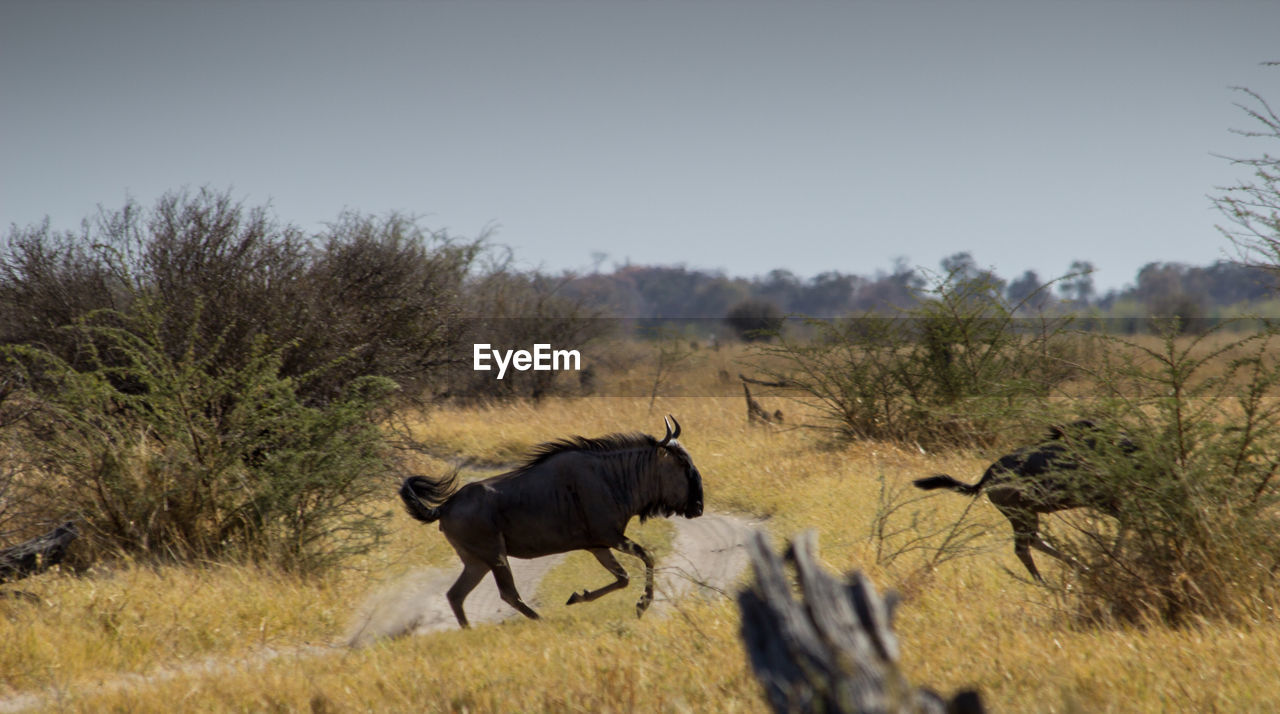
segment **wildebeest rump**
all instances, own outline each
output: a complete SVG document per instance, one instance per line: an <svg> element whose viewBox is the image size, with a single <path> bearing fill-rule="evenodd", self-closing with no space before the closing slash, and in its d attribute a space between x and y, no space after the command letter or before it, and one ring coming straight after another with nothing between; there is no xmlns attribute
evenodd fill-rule
<svg viewBox="0 0 1280 714"><path fill-rule="evenodd" d="M975 495L985 491L993 505L1008 518L1014 531L1015 553L1035 580L1044 582L1030 554L1031 547L1073 565L1073 560L1044 541L1039 534L1039 514L1081 507L1089 507L1114 516L1117 512L1112 489L1099 487L1094 471L1105 464L1084 464L1080 455L1092 452L1102 454L1109 448L1097 440L1102 431L1091 420L1078 420L1064 427L1051 427L1047 441L1017 450L1000 458L989 467L977 483L966 484L944 474L915 480L913 485L925 490L945 488L967 495ZM1138 448L1130 439L1120 436L1113 447L1121 455L1132 455Z"/></svg>
<svg viewBox="0 0 1280 714"><path fill-rule="evenodd" d="M646 551L624 535L629 519L679 514L692 519L703 513L703 491L700 473L679 441L680 424L671 416L663 440L642 434L616 434L594 439L577 437L541 444L525 464L513 471L457 487L455 473L437 480L417 475L404 480L399 493L411 517L426 523L439 521L441 530L463 562L464 570L446 595L460 626L469 627L462 603L487 572L492 572L502 599L527 617L538 619L537 613L522 601L512 577L507 557L533 558L575 550L589 550L616 580L593 591L572 594L567 604L592 600L628 585L629 577L609 549L636 556L645 563L645 592L636 605L638 617L651 604L653 593L653 560Z"/></svg>

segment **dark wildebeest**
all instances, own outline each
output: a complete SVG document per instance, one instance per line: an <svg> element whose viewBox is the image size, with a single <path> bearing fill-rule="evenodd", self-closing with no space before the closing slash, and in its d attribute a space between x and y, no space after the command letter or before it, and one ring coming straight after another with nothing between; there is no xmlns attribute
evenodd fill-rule
<svg viewBox="0 0 1280 714"><path fill-rule="evenodd" d="M1039 534L1039 514L1081 507L1089 507L1115 517L1116 509L1113 489L1098 486L1099 469L1105 468L1106 445L1098 442L1102 432L1091 420L1078 420L1064 427L1051 426L1047 441L1006 454L992 464L977 483L966 484L944 474L915 480L913 485L925 490L947 488L970 496L985 491L993 505L1008 518L1014 531L1016 555L1036 581L1044 582L1029 552L1032 547L1072 565L1077 565L1074 560L1046 543ZM1131 456L1138 448L1129 438L1117 436L1113 454ZM1082 456L1091 453L1104 456L1099 464L1083 461Z"/></svg>
<svg viewBox="0 0 1280 714"><path fill-rule="evenodd" d="M456 487L456 473L437 480L416 476L404 480L399 493L411 517L426 523L440 521L440 528L463 562L464 570L446 595L460 626L469 627L462 603L487 572L492 572L502 599L530 619L539 617L517 593L507 557L533 558L576 550L588 550L617 580L593 591L572 594L567 604L593 600L629 584L627 572L610 552L611 548L637 557L645 563L645 592L637 604L637 616L642 615L653 597L653 560L642 547L624 536L629 519L679 514L691 519L703 513L703 491L700 473L678 440L681 425L671 416L662 441L643 434L616 434L594 439L578 437L550 442L537 446L528 462L511 472Z"/></svg>

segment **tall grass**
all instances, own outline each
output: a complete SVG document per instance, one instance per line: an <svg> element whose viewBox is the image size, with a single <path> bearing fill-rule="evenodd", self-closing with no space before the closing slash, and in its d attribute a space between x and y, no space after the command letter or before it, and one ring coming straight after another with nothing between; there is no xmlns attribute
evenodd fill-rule
<svg viewBox="0 0 1280 714"><path fill-rule="evenodd" d="M363 598L395 577L421 567L451 567L455 557L438 531L396 514L385 543L341 569L305 581L251 564L200 568L131 566L78 578L56 571L21 583L42 605L0 598L0 697L37 691L41 708L71 711L700 711L761 712L767 710L738 639L738 613L730 600L690 601L666 616L630 615L639 584L591 603L564 607L568 594L605 576L589 558L545 580L539 623L524 620L385 641L357 650L306 648L339 639ZM911 507L926 532L964 520L980 528L973 557L939 563L928 578L915 580L895 618L908 678L947 691L975 685L995 711L1058 712L1268 711L1280 708L1273 664L1280 655L1280 624L1266 611L1235 620L1192 620L1179 627L1083 625L1053 592L1022 581L1006 522L989 504L948 494ZM521 403L482 409L446 408L411 426L443 456L495 463L513 460L536 442L565 435L637 430L660 433L662 413L674 413L685 428L681 438L703 474L709 509L760 515L777 539L817 527L823 562L831 570L863 569L883 588L902 588L914 568L877 564L873 523L882 512L879 489L904 487L914 477L940 472L976 478L991 460L992 450L926 454L917 449L864 441L836 445L805 429L762 430L748 425L741 398L658 398L651 414L647 397L546 399L537 407ZM717 384L719 366L710 361L679 377L684 385ZM1050 576L1067 571L1053 562L1041 564ZM1054 529L1065 530L1069 521L1050 517ZM476 476L496 467L475 465ZM661 534L643 533L647 545ZM434 460L423 468L449 468ZM390 492L381 503L394 508Z"/></svg>

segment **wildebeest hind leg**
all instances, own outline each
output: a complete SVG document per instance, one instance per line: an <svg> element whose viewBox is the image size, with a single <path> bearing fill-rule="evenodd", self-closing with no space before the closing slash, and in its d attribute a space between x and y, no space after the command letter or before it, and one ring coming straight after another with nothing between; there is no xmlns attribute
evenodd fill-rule
<svg viewBox="0 0 1280 714"><path fill-rule="evenodd" d="M515 608L522 614L531 619L540 619L539 615L523 601L515 585L509 564L505 555L501 555L499 561L491 568L501 597L503 601Z"/></svg>
<svg viewBox="0 0 1280 714"><path fill-rule="evenodd" d="M1030 549L1033 548L1078 569L1083 567L1077 560L1053 547L1043 540L1038 531L1038 517L1035 513L1015 519L1011 518L1014 523L1015 533L1015 552L1034 579L1042 584L1044 580L1038 571L1031 556Z"/></svg>
<svg viewBox="0 0 1280 714"><path fill-rule="evenodd" d="M1040 540L1038 533L1038 515L1033 512L1010 509L1000 509L1010 521L1014 531L1015 547L1015 553L1033 578L1040 583L1044 583L1044 579L1039 572L1030 553L1030 548L1033 543Z"/></svg>
<svg viewBox="0 0 1280 714"><path fill-rule="evenodd" d="M1045 583L1044 579L1038 571L1030 552L1030 545L1034 536L1026 536L1023 534L1015 534L1015 553L1033 578L1037 583Z"/></svg>
<svg viewBox="0 0 1280 714"><path fill-rule="evenodd" d="M571 594L566 604L570 605L593 600L613 591L626 587L629 583L629 577L626 571L608 549L590 549L590 551L604 567L615 576L616 580L612 583L592 591L575 592Z"/></svg>
<svg viewBox="0 0 1280 714"><path fill-rule="evenodd" d="M464 558L464 568L463 572L447 592L446 596L460 626L465 629L470 627L463 609L463 603L468 594L478 585L489 568L480 561Z"/></svg>
<svg viewBox="0 0 1280 714"><path fill-rule="evenodd" d="M637 614L639 618L650 605L653 599L654 562L649 554L639 545L625 537L620 544L614 547L619 551L640 558L645 565L645 590L641 598L637 603Z"/></svg>

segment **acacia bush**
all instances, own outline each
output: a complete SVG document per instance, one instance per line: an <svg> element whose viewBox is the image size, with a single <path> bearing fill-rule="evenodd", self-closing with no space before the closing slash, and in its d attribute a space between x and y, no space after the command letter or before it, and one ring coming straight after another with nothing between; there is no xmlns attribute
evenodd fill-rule
<svg viewBox="0 0 1280 714"><path fill-rule="evenodd" d="M464 286L478 256L483 252L485 237L469 241L454 240L445 232L426 231L410 218L395 214L382 218L347 212L329 226L303 280L303 311L295 333L283 332L295 345L285 349L284 375L305 375L324 366L323 374L308 378L306 385L308 399L323 401L340 393L349 381L363 375L378 375L395 380L405 398L419 400L429 397L431 386L445 370L469 362L470 355L465 312L471 299Z"/></svg>
<svg viewBox="0 0 1280 714"><path fill-rule="evenodd" d="M421 400L438 372L465 361L462 289L484 239L460 242L398 214L380 218L349 212L312 237L272 219L265 207L247 208L223 193L205 190L167 194L145 211L132 201L85 222L79 232L54 232L47 223L10 231L0 250L0 428L7 443L0 514L21 512L16 527L73 513L87 523L85 531L99 547L196 559L237 555L269 559L300 569L319 568L368 545L379 533L365 506L397 462L376 422L390 401Z"/></svg>
<svg viewBox="0 0 1280 714"><path fill-rule="evenodd" d="M46 347L11 344L0 349L11 375L40 386L28 415L14 430L24 438L22 447L5 455L12 462L22 463L26 476L15 485L22 499L49 513L74 513L96 548L184 559L251 558L302 571L316 570L373 545L381 535L380 518L369 506L371 497L387 489L395 463L378 426L395 384L386 378L366 377L347 382L343 392L320 407L304 404L295 379L280 375L283 352L257 339L239 365L215 367L216 353L198 349L203 306L188 316L187 348L174 359L165 327L172 318L156 300L135 300L133 313L93 312L64 329L83 352L82 365L73 365Z"/></svg>
<svg viewBox="0 0 1280 714"><path fill-rule="evenodd" d="M265 340L266 349L282 351L281 376L294 377L323 372L298 384L303 400L317 404L336 397L348 380L373 373L397 380L405 397L418 397L432 370L463 360L460 291L476 256L483 249L483 238L464 242L423 228L411 218L394 214L381 218L346 212L314 237L273 219L265 207L245 207L226 194L204 189L166 194L149 211L130 201L116 211L103 210L78 233L53 231L47 223L11 231L0 250L0 344L40 344L73 366L84 366L80 344L62 328L97 309L110 309L127 316L141 297L164 307L157 337L167 356L177 360L192 340L212 368L241 367L255 342ZM198 333L190 333L190 317L200 307Z"/></svg>
<svg viewBox="0 0 1280 714"><path fill-rule="evenodd" d="M1088 487L1113 506L1115 518L1081 514L1068 520L1073 526L1055 542L1086 567L1066 575L1079 581L1062 592L1079 613L1091 619L1130 621L1156 620L1174 623L1203 616L1237 618L1269 614L1277 603L1276 575L1280 564L1280 483L1276 483L1280 462L1280 359L1276 358L1277 334L1273 329L1225 339L1223 328L1193 337L1177 337L1180 325L1171 321L1158 347L1104 336L1098 365L1092 369L1097 398L1090 406L1095 419L1110 426L1114 433L1099 443L1113 445L1092 455ZM1113 447L1127 438L1137 450Z"/></svg>
<svg viewBox="0 0 1280 714"><path fill-rule="evenodd" d="M1029 414L1042 417L1052 388L1072 376L1069 358L1074 348L1067 331L1070 319L1016 317L1022 304L1008 304L996 283L983 279L952 275L939 281L916 301L915 306L890 315L868 314L856 318L806 321L810 334L801 336L780 335L776 344L757 347L757 369L791 388L799 398L812 404L823 417L825 426L845 438L890 440L929 446L983 445L993 443L1011 423L1028 421Z"/></svg>

